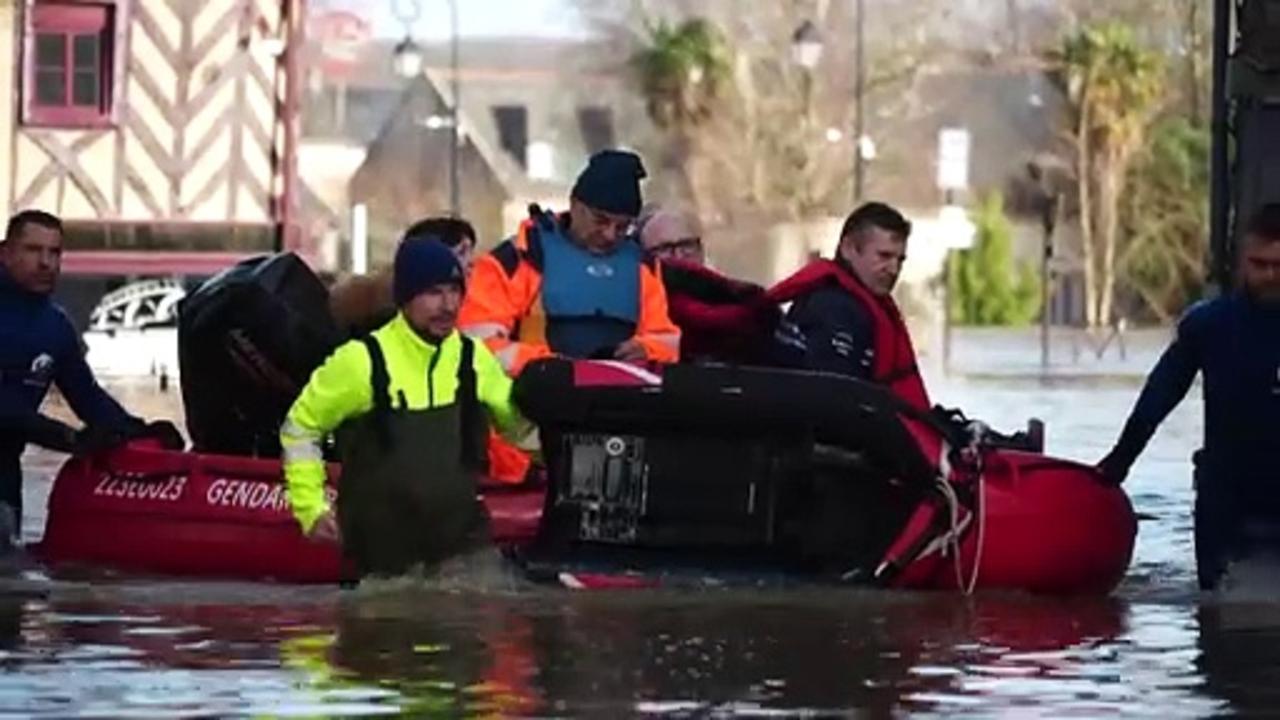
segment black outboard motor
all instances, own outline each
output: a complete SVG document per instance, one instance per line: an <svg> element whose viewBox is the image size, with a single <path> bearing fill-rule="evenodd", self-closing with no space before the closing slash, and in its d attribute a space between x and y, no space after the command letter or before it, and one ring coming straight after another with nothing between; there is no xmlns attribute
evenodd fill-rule
<svg viewBox="0 0 1280 720"><path fill-rule="evenodd" d="M313 371L342 340L331 316L326 288L308 266L294 253L249 258L205 282L180 304L178 336L182 391L188 429L196 451L274 458L280 454L278 432L285 415Z"/></svg>
<svg viewBox="0 0 1280 720"><path fill-rule="evenodd" d="M675 566L789 573L856 579L868 578L936 475L899 418L897 406L885 390L840 376L732 366L674 366L636 373L655 377L651 382L606 381L591 374L608 365L550 359L531 362L516 381L516 400L527 417L539 423L548 471L547 497L538 537L522 558L534 573L576 566L662 572Z"/></svg>
<svg viewBox="0 0 1280 720"><path fill-rule="evenodd" d="M760 437L748 439L740 435L702 433L618 434L570 432L546 434L559 440L555 448L547 448L555 507L548 515L542 538L571 538L576 541L675 549L692 547L760 550L774 543L780 487L804 467L806 445L801 437Z"/></svg>
<svg viewBox="0 0 1280 720"><path fill-rule="evenodd" d="M813 436L802 433L716 435L705 432L641 433L544 432L549 478L547 505L537 541L527 554L534 563L600 563L637 570L678 566L719 567L744 571L795 571L810 575L845 575L851 572L867 578L906 519L904 514L920 500L917 492L895 485L857 454L813 443Z"/></svg>

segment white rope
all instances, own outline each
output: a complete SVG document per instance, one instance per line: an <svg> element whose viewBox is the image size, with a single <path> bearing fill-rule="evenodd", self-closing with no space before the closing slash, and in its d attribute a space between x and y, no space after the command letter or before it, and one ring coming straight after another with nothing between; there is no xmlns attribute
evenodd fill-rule
<svg viewBox="0 0 1280 720"><path fill-rule="evenodd" d="M951 447L944 439L941 444L936 483L947 509L949 523L947 532L942 539L942 552L944 556L949 550L953 556L953 561L957 584L960 589L965 588L960 560L960 545L959 538L961 534L960 502L950 481L952 470L950 462Z"/></svg>
<svg viewBox="0 0 1280 720"><path fill-rule="evenodd" d="M621 361L611 360L599 360L594 362L599 365L606 366L632 376L650 385L661 385L663 380L661 376L640 366Z"/></svg>
<svg viewBox="0 0 1280 720"><path fill-rule="evenodd" d="M972 454L975 471L974 478L976 509L966 517L961 517L961 503L951 479L953 469L950 460L951 447L943 439L937 465L938 473L935 479L936 488L944 503L948 514L948 529L934 539L914 557L913 562L937 552L944 557L948 551L952 554L957 588L966 595L972 595L978 584L985 544L986 503L983 495L985 488L985 470L982 454L982 443L988 427L976 421L968 424L969 443L965 450ZM972 569L966 582L964 575L961 554L962 538L965 532L975 521L978 525ZM873 576L880 577L888 566L887 560L876 568Z"/></svg>
<svg viewBox="0 0 1280 720"><path fill-rule="evenodd" d="M557 579L558 579L564 587L571 589L586 589L586 585L573 574L566 572L560 572Z"/></svg>
<svg viewBox="0 0 1280 720"><path fill-rule="evenodd" d="M954 489L945 477L939 477L937 485L947 508L949 523L949 528L946 535L943 539L942 551L944 555L949 552L952 556L957 585L959 589L963 590L965 586L963 578L960 556L960 545L959 538L962 532L959 510L960 512L959 501Z"/></svg>
<svg viewBox="0 0 1280 720"><path fill-rule="evenodd" d="M975 550L972 571L968 586L964 590L966 595L972 595L977 585L980 572L985 542L986 501L983 495L985 474L983 464L979 455L975 483L975 490L977 521L977 529Z"/></svg>
<svg viewBox="0 0 1280 720"><path fill-rule="evenodd" d="M986 502L984 496L985 467L983 462L982 445L984 438L989 430L988 426L978 421L969 424L970 438L969 450L972 452L975 471L974 486L977 521L977 532L975 540L975 549L971 575L968 584L961 588L966 595L972 595L978 582L985 543Z"/></svg>
<svg viewBox="0 0 1280 720"><path fill-rule="evenodd" d="M988 428L982 423L975 421L966 426L969 433L969 445L965 450L973 455L975 467L974 487L976 508L972 514L976 515L977 531L972 567L967 582L964 576L961 553L961 539L967 523L962 521L960 516L961 504L951 480L950 447L943 441L938 465L939 471L937 486L947 508L949 519L949 527L942 546L944 553L949 549L953 556L953 565L958 589L967 595L972 595L977 587L985 543L985 527L986 513L984 493L984 471L981 445Z"/></svg>

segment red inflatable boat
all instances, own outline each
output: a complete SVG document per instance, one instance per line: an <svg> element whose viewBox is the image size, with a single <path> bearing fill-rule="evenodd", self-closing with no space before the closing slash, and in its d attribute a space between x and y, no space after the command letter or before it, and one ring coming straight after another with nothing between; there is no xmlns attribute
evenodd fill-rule
<svg viewBox="0 0 1280 720"><path fill-rule="evenodd" d="M167 451L143 441L99 456L71 458L60 470L49 497L45 534L35 553L46 563L106 567L129 572L193 577L266 580L294 583L334 583L344 575L337 545L309 541L301 533L287 506L280 461ZM492 517L495 541L506 544L529 542L536 532L544 495L540 490L515 491L498 488L484 496ZM337 466L332 466L329 492L336 494Z"/></svg>
<svg viewBox="0 0 1280 720"><path fill-rule="evenodd" d="M1060 594L1109 592L1126 573L1137 525L1127 497L1083 465L995 445L940 423L904 422L903 409L881 390L847 378L751 368L681 366L649 369L609 362L546 360L530 366L517 382L517 402L543 429L548 478L547 489L483 489L496 542L519 547L532 574L558 579L585 577L644 585L668 566L694 564L703 571L767 567L823 580L902 588L941 589L1001 588ZM288 511L278 461L165 451L136 444L96 458L72 458L61 470L50 495L46 533L37 551L47 563L105 566L131 572L313 583L337 582L343 575L338 549L303 539ZM922 443L920 427L937 436ZM934 459L922 447L942 447Z"/></svg>

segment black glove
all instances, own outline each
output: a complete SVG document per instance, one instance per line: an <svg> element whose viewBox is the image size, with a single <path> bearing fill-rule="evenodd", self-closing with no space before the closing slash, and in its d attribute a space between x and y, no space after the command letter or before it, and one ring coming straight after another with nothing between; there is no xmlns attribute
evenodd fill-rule
<svg viewBox="0 0 1280 720"><path fill-rule="evenodd" d="M175 425L167 420L159 420L148 423L141 435L159 441L162 447L168 450L180 451L185 449L186 441Z"/></svg>
<svg viewBox="0 0 1280 720"><path fill-rule="evenodd" d="M76 433L73 449L74 454L83 455L94 454L117 447L127 442L128 436L117 428L99 425L85 427Z"/></svg>
<svg viewBox="0 0 1280 720"><path fill-rule="evenodd" d="M1121 485L1126 479L1132 463L1118 447L1110 452L1097 464L1096 468L1107 482L1116 486Z"/></svg>
<svg viewBox="0 0 1280 720"><path fill-rule="evenodd" d="M947 408L936 403L929 411L931 415L939 421L951 427L960 428L964 428L969 424L970 420L960 408Z"/></svg>

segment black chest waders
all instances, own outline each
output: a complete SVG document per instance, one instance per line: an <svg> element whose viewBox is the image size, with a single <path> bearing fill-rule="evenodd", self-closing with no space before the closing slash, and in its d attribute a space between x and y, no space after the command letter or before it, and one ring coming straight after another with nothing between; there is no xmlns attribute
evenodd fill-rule
<svg viewBox="0 0 1280 720"><path fill-rule="evenodd" d="M487 514L478 496L477 475L484 471L484 433L487 427L478 406L473 340L463 336L456 402L442 407L409 410L401 392L398 406L393 406L385 357L376 338L361 337L370 355L374 405L372 412L344 423L337 434L343 469L337 512L343 539L343 551L361 576L400 576L418 564L429 570L448 558L485 546L489 539Z"/></svg>

